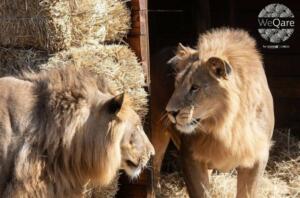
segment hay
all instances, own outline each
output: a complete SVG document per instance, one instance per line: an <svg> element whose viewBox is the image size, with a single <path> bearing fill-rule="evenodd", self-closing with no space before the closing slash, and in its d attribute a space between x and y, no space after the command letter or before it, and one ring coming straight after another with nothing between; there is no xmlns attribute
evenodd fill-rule
<svg viewBox="0 0 300 198"><path fill-rule="evenodd" d="M290 136L287 130L275 130L273 138L276 142L272 150L266 172L265 172L264 176L260 182L258 192L258 198L293 198L300 197L300 141L294 137ZM236 171L232 171L229 173L222 173L214 172L210 178L210 188L209 193L211 197L216 198L222 197L231 198L235 197L236 193ZM174 198L185 197L183 198L189 197L187 191L187 190L180 172L176 171L170 174L163 174L161 180L161 192L157 193L157 197L165 198L167 197Z"/></svg>
<svg viewBox="0 0 300 198"><path fill-rule="evenodd" d="M46 52L37 50L20 50L16 49L4 48L0 47L0 77L11 75L16 75L20 74L20 71L26 71L30 70L37 71L39 70L39 65L43 64L44 63L48 60L49 56Z"/></svg>
<svg viewBox="0 0 300 198"><path fill-rule="evenodd" d="M126 45L99 45L97 46L86 46L79 48L72 48L69 50L63 51L50 58L47 63L40 66L43 69L65 65L71 65L78 67L87 68L100 75L105 75L105 76L109 83L111 88L117 93L125 92L132 98L134 111L135 110L143 119L147 113L147 95L144 89L145 81L143 70L140 64L139 64L135 55Z"/></svg>
<svg viewBox="0 0 300 198"><path fill-rule="evenodd" d="M156 194L158 198L189 198L185 184L184 179L183 181L182 175L178 172L173 172L175 173L166 174L162 175L161 178L160 183L161 181L161 191Z"/></svg>
<svg viewBox="0 0 300 198"><path fill-rule="evenodd" d="M114 41L121 40L128 32L130 25L130 14L123 0L46 0L4 0L0 6L0 45L8 47L28 48L32 47L38 49L47 50L51 52L55 52L60 50L69 48L71 46L80 46L86 43L96 43L108 41Z"/></svg>
<svg viewBox="0 0 300 198"><path fill-rule="evenodd" d="M70 12L71 12L68 0L61 0L57 1L47 0L25 0L5 0L1 2L0 11L0 45L14 47L34 47L40 49L47 49L51 51L63 49L70 45L71 39Z"/></svg>
<svg viewBox="0 0 300 198"><path fill-rule="evenodd" d="M119 176L119 174L111 183L111 184L105 187L100 188L96 186L92 186L92 185L87 187L88 189L86 193L84 195L85 198L114 198L116 195L119 188L118 184Z"/></svg>
<svg viewBox="0 0 300 198"><path fill-rule="evenodd" d="M130 27L130 13L126 6L124 1L116 0L89 0L92 1L89 7L87 5L84 12L80 5L74 5L72 11L73 9L73 17L71 18L73 30L72 33L72 46L81 46L86 43L95 44L102 43L106 41L112 42L113 41L118 41L126 36ZM86 0L80 0L82 1L86 4Z"/></svg>
<svg viewBox="0 0 300 198"><path fill-rule="evenodd" d="M31 69L35 71L42 69L47 69L53 67L57 67L65 65L72 65L76 67L80 67L87 68L101 75L105 75L111 87L116 93L120 93L124 91L133 99L133 107L142 118L147 114L147 94L144 89L145 81L143 70L134 53L125 45L103 45L93 46L87 45L79 48L74 48L51 55L49 55L43 51L29 50L23 50L0 48L0 76L9 75L16 75L22 70Z"/></svg>

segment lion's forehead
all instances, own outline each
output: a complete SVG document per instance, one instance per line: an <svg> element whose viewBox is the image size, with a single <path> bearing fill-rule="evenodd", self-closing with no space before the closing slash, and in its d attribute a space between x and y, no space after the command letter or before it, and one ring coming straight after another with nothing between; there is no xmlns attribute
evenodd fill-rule
<svg viewBox="0 0 300 198"><path fill-rule="evenodd" d="M191 75L191 77L193 81L199 83L204 84L208 84L210 82L214 81L214 80L211 76L206 68L202 66L201 68L201 66L194 70L192 77Z"/></svg>
<svg viewBox="0 0 300 198"><path fill-rule="evenodd" d="M177 73L176 77L176 81L179 82L181 82L182 83L185 79L190 78L193 73L195 69L196 68L192 66L194 65L187 65L185 69L178 73Z"/></svg>
<svg viewBox="0 0 300 198"><path fill-rule="evenodd" d="M194 64L188 67L184 70L177 74L176 79L177 83L183 84L182 83L186 82L189 84L193 83L194 82L200 84L207 84L210 82L214 81L214 80L211 76L206 68L205 66L204 68L205 63Z"/></svg>

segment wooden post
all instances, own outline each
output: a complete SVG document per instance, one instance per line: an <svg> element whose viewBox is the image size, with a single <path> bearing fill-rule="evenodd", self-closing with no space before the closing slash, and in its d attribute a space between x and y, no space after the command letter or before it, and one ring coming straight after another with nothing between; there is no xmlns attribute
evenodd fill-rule
<svg viewBox="0 0 300 198"><path fill-rule="evenodd" d="M147 84L149 87L150 83L150 76L149 78L150 71L149 44L148 18L148 13L147 0L131 0L130 5L132 16L132 28L128 36L127 40L132 49L135 51L142 64L144 71L146 79Z"/></svg>
<svg viewBox="0 0 300 198"><path fill-rule="evenodd" d="M132 28L128 35L127 40L132 50L135 52L141 63L144 71L146 82L146 89L150 92L150 66L149 43L148 18L147 0L131 0L128 4L132 14ZM152 171L148 170L144 170L138 180L133 182L128 180L127 176L122 176L120 179L120 189L118 192L117 197L124 198L148 198L152 196ZM150 126L146 124L145 129L149 137L151 137L150 130ZM149 118L151 116L147 116L147 120L146 123L150 123Z"/></svg>
<svg viewBox="0 0 300 198"><path fill-rule="evenodd" d="M148 16L148 0L131 0L132 24L132 28L129 34L128 38L128 42L137 55L140 59L145 74L147 89L150 93L150 54L149 39ZM151 197L153 189L152 188L153 184L152 179L153 178L152 173L149 169L148 171L143 174L141 179L147 186L146 191L147 189L147 197ZM150 126L146 125L146 131L149 137L151 137L151 133ZM147 118L150 124L149 115Z"/></svg>
<svg viewBox="0 0 300 198"><path fill-rule="evenodd" d="M131 0L129 4L131 9L132 17L132 28L128 36L128 42L131 47L136 53L139 58L143 68L145 76L146 82L146 88L150 93L150 55L149 40L148 17L148 0ZM152 197L153 189L152 190L153 184L153 180L152 182L153 176L151 170L145 170L141 176L140 179L134 187L136 192L136 196L129 196L132 198L137 197ZM147 124L145 127L145 131L147 132L148 137L151 137L150 125ZM150 116L148 115L146 119L146 123L150 123ZM138 191L144 191L142 193Z"/></svg>

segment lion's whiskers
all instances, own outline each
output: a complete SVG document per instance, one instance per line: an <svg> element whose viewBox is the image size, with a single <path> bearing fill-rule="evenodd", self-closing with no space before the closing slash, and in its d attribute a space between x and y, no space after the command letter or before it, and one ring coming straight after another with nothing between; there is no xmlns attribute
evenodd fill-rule
<svg viewBox="0 0 300 198"><path fill-rule="evenodd" d="M162 121L167 118L168 114L167 112L164 112L159 120L160 121Z"/></svg>
<svg viewBox="0 0 300 198"><path fill-rule="evenodd" d="M159 120L162 124L162 125L164 128L164 129L168 128L171 124L171 123L168 117L168 113L166 112L165 111Z"/></svg>
<svg viewBox="0 0 300 198"><path fill-rule="evenodd" d="M188 121L192 120L193 118L194 111L194 107L192 104L191 109L188 116Z"/></svg>

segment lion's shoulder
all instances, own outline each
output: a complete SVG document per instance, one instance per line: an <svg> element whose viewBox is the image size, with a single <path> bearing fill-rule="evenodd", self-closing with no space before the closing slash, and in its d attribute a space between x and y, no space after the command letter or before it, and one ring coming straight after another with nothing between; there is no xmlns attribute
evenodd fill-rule
<svg viewBox="0 0 300 198"><path fill-rule="evenodd" d="M27 107L26 103L27 104L30 104L33 98L32 92L33 90L33 84L30 82L26 81L13 77L2 77L4 78L0 78L0 88L1 92L0 99L0 107L3 111L3 109L8 109L12 112L14 112L21 111Z"/></svg>

